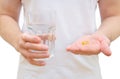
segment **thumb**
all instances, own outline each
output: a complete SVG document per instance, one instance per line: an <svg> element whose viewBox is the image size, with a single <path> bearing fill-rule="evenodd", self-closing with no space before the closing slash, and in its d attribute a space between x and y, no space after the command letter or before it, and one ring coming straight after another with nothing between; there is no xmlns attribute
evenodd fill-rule
<svg viewBox="0 0 120 79"><path fill-rule="evenodd" d="M103 54L107 55L105 56L110 56L112 53L108 44L104 41L102 41L101 44L101 52L103 52Z"/></svg>

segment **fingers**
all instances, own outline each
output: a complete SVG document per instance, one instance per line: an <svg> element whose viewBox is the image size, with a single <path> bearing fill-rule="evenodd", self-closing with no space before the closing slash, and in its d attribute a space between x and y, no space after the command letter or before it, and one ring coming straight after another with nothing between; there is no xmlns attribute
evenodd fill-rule
<svg viewBox="0 0 120 79"><path fill-rule="evenodd" d="M100 35L99 34L97 35L92 35L95 36L96 39L99 40L100 44L101 52L103 52L103 54L107 55L105 56L110 56L112 53L109 46L110 45L110 41L107 36L103 35L104 34Z"/></svg>
<svg viewBox="0 0 120 79"><path fill-rule="evenodd" d="M70 44L66 49L67 51L71 51L72 46L71 48Z"/></svg>
<svg viewBox="0 0 120 79"><path fill-rule="evenodd" d="M107 55L105 56L110 56L112 53L108 45L104 40L102 43L101 41L101 52L103 52L103 54Z"/></svg>
<svg viewBox="0 0 120 79"><path fill-rule="evenodd" d="M48 50L48 46L44 45L45 44L41 44L37 43L39 44L33 43L28 42L24 44L25 48L33 50L42 51L47 51Z"/></svg>
<svg viewBox="0 0 120 79"><path fill-rule="evenodd" d="M22 34L24 35L21 35L21 39L19 40L18 45L22 48L30 50L34 50L43 51L47 51L48 50L48 46L45 45L40 43L41 41L39 40L41 39L34 36L31 36L26 34ZM37 38L37 39L36 40L36 38ZM34 41L34 39L35 39L35 40Z"/></svg>
<svg viewBox="0 0 120 79"><path fill-rule="evenodd" d="M18 42L16 49L18 51L24 56L26 60L30 61L28 62L34 65L43 66L46 64L44 60L43 62L43 59L49 58L48 47L45 45L41 44L41 39L39 37L35 36L31 36L26 34L22 34L21 37ZM34 60L36 59L39 59L39 61Z"/></svg>
<svg viewBox="0 0 120 79"><path fill-rule="evenodd" d="M39 66L45 66L47 64L45 62L41 60L42 61L38 60L40 61L31 60L29 61L30 63L31 64Z"/></svg>
<svg viewBox="0 0 120 79"><path fill-rule="evenodd" d="M80 54L81 52L81 48L80 50L79 45L75 44L71 44L73 45L70 45L67 47L67 51L77 54Z"/></svg>
<svg viewBox="0 0 120 79"><path fill-rule="evenodd" d="M37 65L38 66L42 66L46 65L45 61L42 60L49 57L49 55L47 51L40 52L40 51L35 52L37 51L31 51L33 52L29 51L28 51L25 49L21 49L21 51L20 51L23 56L24 56L26 60L28 60L30 64ZM36 59L39 59L39 61L34 60Z"/></svg>
<svg viewBox="0 0 120 79"><path fill-rule="evenodd" d="M28 53L26 53L26 57L32 59L39 59L48 58L49 57L49 53L46 51L31 51Z"/></svg>
<svg viewBox="0 0 120 79"><path fill-rule="evenodd" d="M99 52L103 52L103 54L107 55L105 56L110 56L112 52L111 51L109 47L110 41L106 36L102 35L90 35L92 36L87 36L80 38L82 39L76 40L78 41L74 43L66 48L66 50L71 52L75 54L88 55L95 55L101 53Z"/></svg>
<svg viewBox="0 0 120 79"><path fill-rule="evenodd" d="M39 37L31 35L24 33L25 34L21 34L23 35L21 36L24 41L27 42L36 43L40 43L41 41L41 39Z"/></svg>

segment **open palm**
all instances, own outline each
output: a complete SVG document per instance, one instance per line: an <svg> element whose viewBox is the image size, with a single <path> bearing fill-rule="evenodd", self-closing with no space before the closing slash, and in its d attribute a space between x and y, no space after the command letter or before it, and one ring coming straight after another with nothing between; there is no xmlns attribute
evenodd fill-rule
<svg viewBox="0 0 120 79"><path fill-rule="evenodd" d="M110 42L108 38L102 35L86 35L88 36L84 36L79 39L72 44L67 47L67 51L69 51L75 54L88 55L95 55L100 53L101 52L102 52L106 55L108 56L112 54L111 53L109 46Z"/></svg>

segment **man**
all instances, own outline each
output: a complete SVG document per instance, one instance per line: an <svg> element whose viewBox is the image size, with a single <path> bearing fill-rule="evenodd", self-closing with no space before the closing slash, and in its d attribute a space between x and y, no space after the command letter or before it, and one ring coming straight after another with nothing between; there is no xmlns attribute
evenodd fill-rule
<svg viewBox="0 0 120 79"><path fill-rule="evenodd" d="M21 53L21 58L19 71L18 75L18 79L101 79L101 77L99 67L97 53L98 55L101 51L102 52L107 56L111 56L111 52L109 46L111 42L117 38L120 34L120 11L119 9L120 5L120 1L118 0L99 0L98 3L99 5L102 22L99 29L96 30L95 25L95 14L94 16L96 6L97 4L97 0L44 0L0 0L0 35L18 51ZM39 10L50 7L52 11L53 10L56 10L57 14L56 38L56 42L55 57L47 63L44 61L35 61L34 58L48 58L49 56L48 47L45 45L41 44L41 40L39 37L22 33L19 27L18 23L20 10L22 5L23 5L25 13L24 12L25 18L27 18L28 13L32 6L33 7L37 5L35 4L39 4ZM47 51L44 53L32 53L29 50ZM27 23L26 19L23 28L24 30L28 24ZM34 10L37 11L36 7Z"/></svg>

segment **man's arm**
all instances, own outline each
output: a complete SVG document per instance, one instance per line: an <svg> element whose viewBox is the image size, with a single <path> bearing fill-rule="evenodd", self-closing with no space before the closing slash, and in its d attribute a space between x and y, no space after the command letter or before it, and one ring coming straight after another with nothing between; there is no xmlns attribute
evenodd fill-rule
<svg viewBox="0 0 120 79"><path fill-rule="evenodd" d="M12 45L15 46L15 44L20 35L19 34L21 33L18 25L19 16L21 7L21 3L20 0L0 0L0 36L4 37L2 38L4 39Z"/></svg>
<svg viewBox="0 0 120 79"><path fill-rule="evenodd" d="M115 40L120 34L120 0L99 0L99 6L101 17L102 22L99 29L98 29L97 33L101 33L106 35L110 40L111 41Z"/></svg>
<svg viewBox="0 0 120 79"><path fill-rule="evenodd" d="M101 53L99 52L103 52L106 56L110 56L112 52L111 51L109 47L110 42L111 42L117 38L120 34L120 0L99 0L99 5L101 17L102 22L101 23L100 27L94 34L82 37L76 41L72 44L67 47L67 50L75 54L88 55L95 55Z"/></svg>
<svg viewBox="0 0 120 79"><path fill-rule="evenodd" d="M19 28L18 22L19 18L19 15L21 7L21 1L19 0L0 0L0 34L4 40L5 40L10 44L25 57L31 64L40 66L44 66L46 64L45 61L36 61L33 59L47 58L49 57L48 48L48 47L42 44L39 43L41 43L41 39L37 36L34 36L22 33ZM35 51L29 51L32 50L36 50L40 51L36 53L32 53ZM43 51L47 51L43 53L40 52Z"/></svg>

